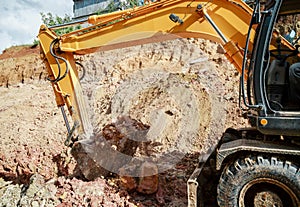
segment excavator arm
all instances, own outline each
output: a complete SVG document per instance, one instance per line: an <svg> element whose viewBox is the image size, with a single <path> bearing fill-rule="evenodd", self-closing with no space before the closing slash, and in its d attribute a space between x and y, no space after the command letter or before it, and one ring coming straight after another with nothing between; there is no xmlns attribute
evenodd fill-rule
<svg viewBox="0 0 300 207"><path fill-rule="evenodd" d="M38 36L40 41L41 51L41 56L44 60L48 69L49 79L51 81L56 98L57 106L61 108L68 130L69 140L75 130L78 134L91 133L91 126L89 121L76 66L74 55L82 55L102 50L108 50L149 43L158 42L179 38L202 38L211 40L219 43L224 47L226 58L235 65L238 71L241 71L243 60L243 52L246 41L253 10L241 0L195 0L191 1L183 0L166 0L131 9L98 16L91 16L86 20L91 26L61 36L57 36L53 30L42 24ZM74 126L70 128L64 109L65 104L72 117ZM249 42L249 50L252 46L255 32L251 32L252 35ZM255 30L255 26L249 30Z"/></svg>

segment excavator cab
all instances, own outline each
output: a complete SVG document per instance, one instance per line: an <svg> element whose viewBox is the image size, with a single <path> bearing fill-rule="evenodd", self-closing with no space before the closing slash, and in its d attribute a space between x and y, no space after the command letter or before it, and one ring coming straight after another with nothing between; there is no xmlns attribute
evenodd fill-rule
<svg viewBox="0 0 300 207"><path fill-rule="evenodd" d="M300 21L300 17L297 11L298 3L295 1L267 1L263 6L264 10L260 11L261 17L260 22L254 22L258 24L256 32L256 40L247 65L248 69L242 69L247 71L247 77L249 77L247 81L242 80L241 83L247 86L246 92L242 91L242 97L245 104L254 115L253 125L257 126L258 130L264 134L275 135L298 136L300 132L299 124L300 118L300 78L299 74L300 70L300 43L299 39L300 31L297 27L298 21Z"/></svg>

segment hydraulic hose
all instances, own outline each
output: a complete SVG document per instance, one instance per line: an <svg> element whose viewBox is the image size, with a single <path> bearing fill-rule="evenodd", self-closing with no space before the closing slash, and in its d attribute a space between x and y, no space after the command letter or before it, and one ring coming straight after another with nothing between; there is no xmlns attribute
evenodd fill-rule
<svg viewBox="0 0 300 207"><path fill-rule="evenodd" d="M58 74L56 79L52 80L48 78L49 81L55 83L59 82L61 80L66 77L67 73L68 75L69 70L67 62L68 61L64 58L56 55L54 51L54 46L59 40L57 39L55 39L51 42L50 47L50 54L54 57L56 62L58 66ZM59 60L63 61L65 63L66 67L66 69L63 75L61 77L61 69L60 65Z"/></svg>

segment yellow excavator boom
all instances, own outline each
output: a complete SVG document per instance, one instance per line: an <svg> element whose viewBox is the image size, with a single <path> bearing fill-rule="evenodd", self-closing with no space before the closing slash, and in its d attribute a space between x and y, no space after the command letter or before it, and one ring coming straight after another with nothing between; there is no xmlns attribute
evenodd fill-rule
<svg viewBox="0 0 300 207"><path fill-rule="evenodd" d="M98 16L92 16L87 19L90 26L58 37L53 30L42 24L38 35L40 42L42 59L44 59L48 69L49 77L55 93L57 105L62 108L63 113L65 118L63 107L65 104L73 118L74 126L72 129L67 125L70 136L76 128L79 134L86 133L90 130L90 126L82 93L75 62L74 55L79 54L86 54L101 50L108 50L149 43L158 42L179 38L202 38L211 40L221 44L224 47L226 58L236 66L237 70L241 71L243 60L243 49L245 45L252 14L252 9L245 3L241 0L164 0L127 10L115 12ZM251 50L254 37L254 32L255 28L253 26L249 44L249 49Z"/></svg>

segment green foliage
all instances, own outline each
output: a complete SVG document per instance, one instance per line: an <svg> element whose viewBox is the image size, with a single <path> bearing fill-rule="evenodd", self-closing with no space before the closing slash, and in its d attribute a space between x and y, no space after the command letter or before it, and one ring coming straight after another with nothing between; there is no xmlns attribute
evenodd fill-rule
<svg viewBox="0 0 300 207"><path fill-rule="evenodd" d="M57 25L65 23L71 22L72 20L71 16L70 16L66 14L64 18L57 16L59 15L53 16L53 14L49 12L50 13L44 14L45 13L40 13L42 20L43 23L48 26L48 27Z"/></svg>
<svg viewBox="0 0 300 207"><path fill-rule="evenodd" d="M45 13L40 13L42 20L43 24L44 24L49 27L63 24L68 23L72 21L72 17L66 14L65 15L64 17L60 17L57 15L54 16L53 14L49 12L50 13L44 14ZM57 35L61 35L69 33L75 30L80 29L80 26L75 26L77 27L71 26L70 27L66 27L59 29L54 29Z"/></svg>
<svg viewBox="0 0 300 207"><path fill-rule="evenodd" d="M132 8L138 6L138 0L127 0L127 4L130 5L127 7Z"/></svg>
<svg viewBox="0 0 300 207"><path fill-rule="evenodd" d="M71 22L72 21L72 17L69 15L65 14L65 16L64 17L60 17L57 15L54 16L53 14L49 12L47 14L40 12L42 22L48 27L56 26L59 25ZM57 35L61 35L69 33L75 30L77 30L81 28L80 24L76 26L72 26L66 27L59 29L54 29L54 30ZM39 44L39 40L38 39L34 39L33 44L33 46L35 46Z"/></svg>
<svg viewBox="0 0 300 207"><path fill-rule="evenodd" d="M138 6L138 0L126 0L126 2L117 2L111 1L107 7L98 11L97 13L98 15L102 14L109 13L120 10L123 10L131 8Z"/></svg>
<svg viewBox="0 0 300 207"><path fill-rule="evenodd" d="M104 14L106 13L110 13L118 10L118 8L114 2L110 2L108 6L104 9L100 9L95 13L98 15Z"/></svg>
<svg viewBox="0 0 300 207"><path fill-rule="evenodd" d="M109 13L119 10L118 8L118 4L117 6L113 1L111 2L110 2L108 6L104 9L100 9L97 13L97 15L108 13Z"/></svg>
<svg viewBox="0 0 300 207"><path fill-rule="evenodd" d="M33 47L37 46L38 44L39 46L39 40L38 39L34 39L32 46Z"/></svg>

